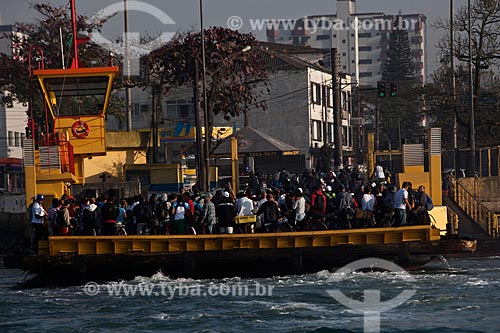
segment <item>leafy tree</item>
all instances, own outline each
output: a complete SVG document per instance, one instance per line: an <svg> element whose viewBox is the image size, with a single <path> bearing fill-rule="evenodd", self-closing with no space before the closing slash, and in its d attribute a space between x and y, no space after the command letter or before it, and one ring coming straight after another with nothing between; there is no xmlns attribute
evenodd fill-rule
<svg viewBox="0 0 500 333"><path fill-rule="evenodd" d="M243 49L248 46L254 47L257 39L251 34L243 34L223 27L213 27L205 30L207 98L209 133L213 130L214 116L222 113L225 119L229 120L243 112L245 104L265 108L264 104L258 100L262 92L257 89L259 83L266 80L267 76L258 53L253 51L243 53ZM148 69L151 79L159 81L165 94L169 93L173 88L194 83L196 70L198 66L200 81L202 77L201 33L193 32L177 35L174 39L162 47L154 51L147 57Z"/></svg>
<svg viewBox="0 0 500 333"><path fill-rule="evenodd" d="M466 66L460 65L455 69L456 85L456 93L457 99L455 105L452 98L451 77L451 70L448 64L443 63L442 67L436 70L431 76L432 81L426 85L425 90L427 111L426 112L433 126L441 127L443 132L443 146L448 149L453 149L453 126L454 112L456 112L458 123L458 149L469 148L469 136L470 114L468 110L469 90L468 84L469 76L469 71ZM484 146L496 146L500 140L500 114L495 110L498 110L500 98L500 85L493 72L489 72L491 80L484 80L482 91L477 103L480 113L476 120L476 140L479 145Z"/></svg>
<svg viewBox="0 0 500 333"><path fill-rule="evenodd" d="M14 24L12 33L6 34L0 38L6 38L12 41L16 48L20 50L20 54L16 56L0 53L0 89L9 91L10 95L4 96L3 103L11 103L15 100L28 103L30 94L30 79L28 64L28 58L31 52L31 60L33 68L37 69L41 63L40 53L35 48L43 50L44 65L45 69L55 69L62 68L60 41L60 28L62 33L64 56L64 64L66 68L70 67L73 56L71 13L67 5L57 7L50 4L42 3L32 5L33 9L39 14L40 18L32 23L18 23ZM89 41L79 46L79 61L85 67L91 67L108 66L110 57L108 51ZM82 15L77 15L77 31L89 34L93 31L100 31L104 24L108 21L110 16L92 19ZM35 113L35 122L42 125L44 121L42 99L38 89L33 89L34 99L32 108ZM109 112L119 118L123 117L122 104L118 99L113 99L110 104ZM121 80L116 80L115 88L121 87Z"/></svg>
<svg viewBox="0 0 500 333"><path fill-rule="evenodd" d="M491 105L485 104L480 100L497 89L495 84L485 87L483 77L487 70L499 65L500 55L500 5L497 0L475 0L471 5L472 31L469 31L468 22L468 9L465 5L455 12L454 23L455 27L454 36L455 57L462 62L462 67L467 68L469 59L469 33L471 33L472 45L473 86L474 103L477 110L475 122L478 143L483 144L492 140L483 134L491 133L490 137L494 137L498 129L490 117L496 116L496 112L491 112ZM434 26L446 32L439 44L444 59L450 60L450 25L449 20L439 19ZM468 97L464 94L461 105L465 105L465 112L458 115L462 123L467 121L467 127L471 126L467 109ZM468 70L459 69L457 79L468 81ZM466 130L467 142L470 142L469 130ZM451 95L451 88L446 92Z"/></svg>

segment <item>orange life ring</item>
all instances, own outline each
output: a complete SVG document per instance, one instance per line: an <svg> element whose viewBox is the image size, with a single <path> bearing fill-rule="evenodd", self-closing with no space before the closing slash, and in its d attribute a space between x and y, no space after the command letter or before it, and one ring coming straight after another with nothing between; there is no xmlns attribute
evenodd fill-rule
<svg viewBox="0 0 500 333"><path fill-rule="evenodd" d="M87 138L90 133L90 128L88 124L86 122L79 120L80 121L76 121L72 126L71 129L73 136L79 139Z"/></svg>

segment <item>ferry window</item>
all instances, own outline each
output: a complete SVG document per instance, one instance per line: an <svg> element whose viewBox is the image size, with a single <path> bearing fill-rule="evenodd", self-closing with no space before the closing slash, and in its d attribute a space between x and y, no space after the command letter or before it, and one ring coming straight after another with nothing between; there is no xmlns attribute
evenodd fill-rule
<svg viewBox="0 0 500 333"><path fill-rule="evenodd" d="M87 77L67 77L47 78L43 80L47 88L53 107L56 116L73 116L84 115L101 114L103 110L109 78L108 76L91 76Z"/></svg>

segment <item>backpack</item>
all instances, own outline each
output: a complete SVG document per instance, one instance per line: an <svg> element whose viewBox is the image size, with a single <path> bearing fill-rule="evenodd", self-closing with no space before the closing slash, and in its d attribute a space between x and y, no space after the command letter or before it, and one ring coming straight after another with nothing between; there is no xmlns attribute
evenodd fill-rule
<svg viewBox="0 0 500 333"><path fill-rule="evenodd" d="M90 211L89 209L85 209L83 212L83 216L82 217L84 224L85 228L89 230L97 228L98 224L98 208L94 209L96 210Z"/></svg>
<svg viewBox="0 0 500 333"><path fill-rule="evenodd" d="M117 204L114 203L109 205L111 206L108 209L108 218L113 219L113 220L117 218L118 217L120 212Z"/></svg>
<svg viewBox="0 0 500 333"><path fill-rule="evenodd" d="M61 209L56 212L55 221L55 226L59 228L62 228L67 226L66 222L64 218L64 213L66 209Z"/></svg>
<svg viewBox="0 0 500 333"><path fill-rule="evenodd" d="M322 195L317 194L314 200L314 206L313 204L314 209L318 210L322 210L323 212L325 205L325 197Z"/></svg>
<svg viewBox="0 0 500 333"><path fill-rule="evenodd" d="M140 204L140 206L138 208L138 215L139 219L137 220L148 222L152 218L151 209L149 205L150 204Z"/></svg>
<svg viewBox="0 0 500 333"><path fill-rule="evenodd" d="M427 194L427 199L425 203L425 209L428 211L432 210L434 208L432 200L430 196L428 195Z"/></svg>
<svg viewBox="0 0 500 333"><path fill-rule="evenodd" d="M185 221L189 223L195 221L195 217L191 210L189 206L190 205L186 203L185 216Z"/></svg>
<svg viewBox="0 0 500 333"><path fill-rule="evenodd" d="M181 202L177 204L174 211L174 218L177 210L181 205L182 203L182 208L183 206L185 211L184 214L184 218L186 222L190 222L194 221L194 216L190 209L189 204L185 202Z"/></svg>
<svg viewBox="0 0 500 333"><path fill-rule="evenodd" d="M334 212L336 208L336 202L335 197L329 197L331 198L327 198L327 211L332 212Z"/></svg>

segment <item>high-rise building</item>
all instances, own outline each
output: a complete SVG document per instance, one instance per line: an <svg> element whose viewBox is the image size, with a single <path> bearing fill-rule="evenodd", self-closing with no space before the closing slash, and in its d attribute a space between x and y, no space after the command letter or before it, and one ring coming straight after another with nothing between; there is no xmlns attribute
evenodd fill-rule
<svg viewBox="0 0 500 333"><path fill-rule="evenodd" d="M291 20L294 24L282 22L275 24L267 30L267 38L268 42L306 46L325 49L335 48L339 50L341 71L352 75L353 79L362 87L376 87L377 81L381 80L387 53L390 32L397 28L407 30L415 67L416 78L421 82L425 82L426 72L426 16L422 14L401 14L391 15L380 12L356 13L356 0L337 0L337 13L335 14L309 16L295 20Z"/></svg>

